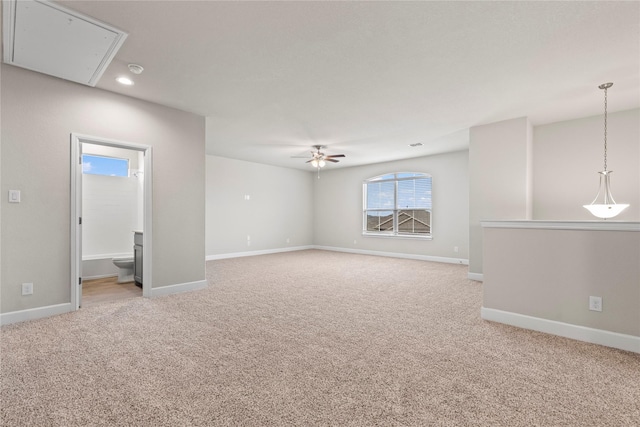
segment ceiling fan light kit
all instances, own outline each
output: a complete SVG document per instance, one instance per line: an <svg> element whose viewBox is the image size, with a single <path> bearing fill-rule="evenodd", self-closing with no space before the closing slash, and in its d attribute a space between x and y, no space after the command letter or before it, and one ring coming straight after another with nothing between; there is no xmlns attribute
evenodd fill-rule
<svg viewBox="0 0 640 427"><path fill-rule="evenodd" d="M319 177L320 169L326 166L328 162L337 163L340 161L335 158L344 158L345 154L327 155L319 150L326 148L326 146L320 145L314 145L311 147L315 150L311 152L311 159L305 163L310 163L312 167L316 168L318 172L318 179Z"/></svg>

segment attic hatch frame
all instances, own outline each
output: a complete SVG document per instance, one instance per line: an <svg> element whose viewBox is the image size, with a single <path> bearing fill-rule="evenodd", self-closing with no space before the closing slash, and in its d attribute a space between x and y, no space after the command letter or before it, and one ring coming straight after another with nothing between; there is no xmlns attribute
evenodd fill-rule
<svg viewBox="0 0 640 427"><path fill-rule="evenodd" d="M126 32L109 24L47 0L3 0L2 9L3 59L5 63L89 86L94 87L100 79L128 36ZM47 55L43 55L39 48L35 48L41 59L46 58L43 62L34 60L34 45L41 45L45 43ZM20 58L16 59L16 52L20 53ZM48 26L49 34L43 33Z"/></svg>
<svg viewBox="0 0 640 427"><path fill-rule="evenodd" d="M71 288L70 299L72 311L78 310L81 305L82 251L82 144L85 143L142 152L144 156L144 173L145 177L143 193L143 266L144 277L142 285L143 297L150 298L152 294L152 216L153 175L152 146L74 133L70 133L71 149L70 169L71 175L70 202L71 200L70 219L71 271L70 284Z"/></svg>

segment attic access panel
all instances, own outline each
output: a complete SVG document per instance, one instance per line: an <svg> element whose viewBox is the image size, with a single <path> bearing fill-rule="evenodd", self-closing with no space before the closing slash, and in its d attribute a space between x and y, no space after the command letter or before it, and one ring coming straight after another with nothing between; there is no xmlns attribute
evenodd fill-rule
<svg viewBox="0 0 640 427"><path fill-rule="evenodd" d="M3 24L4 62L10 64L90 86L95 86L127 36L125 32L109 25L44 0L3 0Z"/></svg>

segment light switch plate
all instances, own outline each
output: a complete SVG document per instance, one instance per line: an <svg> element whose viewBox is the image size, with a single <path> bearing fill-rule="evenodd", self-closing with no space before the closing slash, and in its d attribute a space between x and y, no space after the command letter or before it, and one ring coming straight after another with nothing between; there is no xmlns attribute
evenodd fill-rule
<svg viewBox="0 0 640 427"><path fill-rule="evenodd" d="M21 190L9 190L9 202L12 203L20 203L21 196L20 191Z"/></svg>

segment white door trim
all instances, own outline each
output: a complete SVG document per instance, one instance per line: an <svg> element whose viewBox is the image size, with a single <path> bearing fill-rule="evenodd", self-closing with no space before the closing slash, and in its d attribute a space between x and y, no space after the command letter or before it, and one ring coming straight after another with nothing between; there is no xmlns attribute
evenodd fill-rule
<svg viewBox="0 0 640 427"><path fill-rule="evenodd" d="M79 308L81 294L79 290L79 280L81 276L82 255L81 244L82 235L79 220L82 215L82 168L80 159L82 143L87 143L125 149L140 151L144 152L144 180L143 203L144 207L143 224L143 297L151 297L152 283L152 193L153 174L152 161L152 147L150 146L86 135L71 132L71 221L70 225L71 235L71 305L75 311Z"/></svg>

